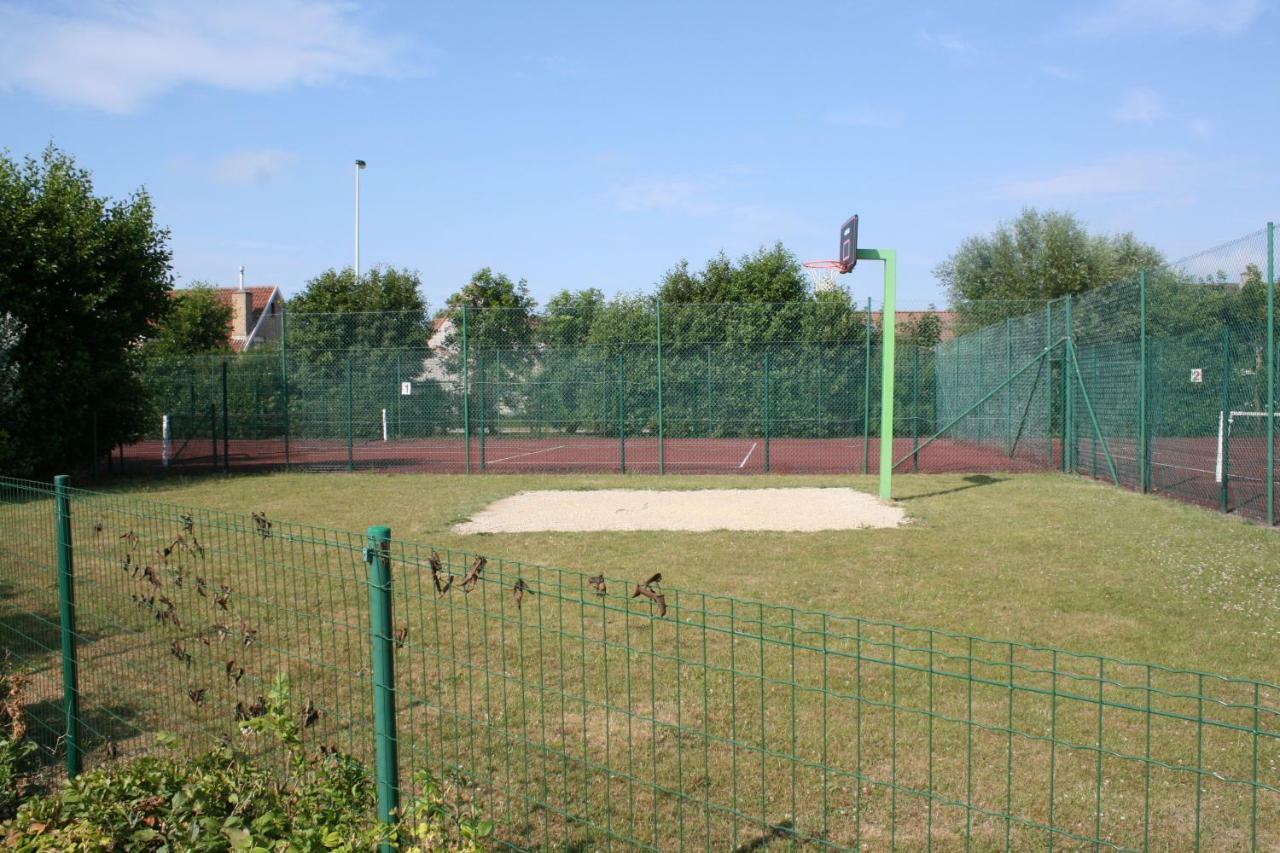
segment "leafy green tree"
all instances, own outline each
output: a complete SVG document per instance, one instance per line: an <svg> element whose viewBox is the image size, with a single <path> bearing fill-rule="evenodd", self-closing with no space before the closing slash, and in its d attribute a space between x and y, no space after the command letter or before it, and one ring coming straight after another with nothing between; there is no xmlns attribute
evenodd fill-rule
<svg viewBox="0 0 1280 853"><path fill-rule="evenodd" d="M166 311L157 324L154 335L145 344L144 353L148 355L168 355L228 352L229 348L228 329L233 313L232 306L219 298L211 285L201 282L183 290L174 291Z"/></svg>
<svg viewBox="0 0 1280 853"><path fill-rule="evenodd" d="M596 287L577 291L562 290L549 299L536 329L536 336L539 342L551 347L582 345L588 342L595 322L606 308L607 302L602 292Z"/></svg>
<svg viewBox="0 0 1280 853"><path fill-rule="evenodd" d="M927 349L933 347L941 341L942 329L942 321L932 304L927 312L922 312L912 319L904 323L898 333L904 345L908 345L920 347Z"/></svg>
<svg viewBox="0 0 1280 853"><path fill-rule="evenodd" d="M301 293L289 300L286 311L287 346L302 347L309 356L321 361L333 360L326 353L354 349L425 348L431 331L426 303L421 294L421 282L417 271L386 266L379 266L362 273L358 281L352 268L329 269L309 280Z"/></svg>
<svg viewBox="0 0 1280 853"><path fill-rule="evenodd" d="M535 303L528 290L527 282L523 279L514 281L504 274L485 267L473 274L469 282L446 300L447 314L454 319L454 328L446 337L446 347L460 341L461 310L466 309L468 344L478 351L505 349L521 350L534 341L533 314Z"/></svg>
<svg viewBox="0 0 1280 853"><path fill-rule="evenodd" d="M952 307L961 314L961 322L981 309L981 319L967 325L981 325L1024 314L1030 309L1025 300L1045 301L1068 295L1076 295L1100 286L1136 278L1140 269L1161 269L1166 263L1159 251L1128 233L1116 235L1091 235L1071 212L1026 209L1013 221L1002 223L992 234L968 237L954 254L936 268L935 275L947 287ZM992 300L1006 300L1006 309L1002 311Z"/></svg>
<svg viewBox="0 0 1280 853"><path fill-rule="evenodd" d="M449 360L449 371L456 376L463 374L460 356L464 309L469 359L470 385L475 398L472 408L472 423L482 425L490 434L498 431L498 419L502 413L522 409L528 401L522 383L512 381L527 374L534 362L535 324L533 313L535 305L524 279L514 281L504 274L485 267L475 273L467 284L448 298L446 312L452 322L445 335L444 345L452 354Z"/></svg>
<svg viewBox="0 0 1280 853"><path fill-rule="evenodd" d="M95 424L99 451L138 437L147 415L142 388L133 366L138 345L166 312L172 287L168 231L156 225L150 198L142 189L120 201L96 195L89 171L78 167L71 156L51 146L38 157L18 161L0 154L0 304L3 308L0 354L12 383L4 393L8 403L0 407L0 468L22 474L42 474L86 464L93 453Z"/></svg>
<svg viewBox="0 0 1280 853"><path fill-rule="evenodd" d="M659 284L658 295L663 303L703 304L714 303L780 303L805 301L809 296L809 286L802 267L794 255L779 242L733 261L723 253L709 260L701 272L691 272L687 261L682 260L665 275Z"/></svg>

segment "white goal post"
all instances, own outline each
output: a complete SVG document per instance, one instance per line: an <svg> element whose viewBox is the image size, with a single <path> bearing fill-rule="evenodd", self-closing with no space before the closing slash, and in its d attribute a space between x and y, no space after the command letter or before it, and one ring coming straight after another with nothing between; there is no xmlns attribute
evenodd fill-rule
<svg viewBox="0 0 1280 853"><path fill-rule="evenodd" d="M170 462L171 429L170 422L170 417L167 413L162 416L162 444L161 448L162 462L162 466L168 467Z"/></svg>
<svg viewBox="0 0 1280 853"><path fill-rule="evenodd" d="M1238 420L1257 419L1265 421L1268 417L1280 419L1280 412L1273 412L1269 414L1264 411L1220 411L1219 416L1215 470L1215 482L1219 483L1223 481L1225 459L1234 425Z"/></svg>

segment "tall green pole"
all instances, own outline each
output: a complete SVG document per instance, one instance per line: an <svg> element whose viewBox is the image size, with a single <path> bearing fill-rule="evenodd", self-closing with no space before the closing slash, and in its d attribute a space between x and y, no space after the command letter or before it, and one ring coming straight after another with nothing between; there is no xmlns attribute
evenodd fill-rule
<svg viewBox="0 0 1280 853"><path fill-rule="evenodd" d="M58 568L59 617L61 644L61 665L63 681L63 696L67 773L70 778L80 773L82 761L79 727L80 722L74 593L74 565L67 475L58 475L54 479L57 524L56 541Z"/></svg>
<svg viewBox="0 0 1280 853"><path fill-rule="evenodd" d="M1266 426L1267 456L1266 507L1268 524L1277 524L1275 509L1275 483L1276 479L1275 458L1276 385L1275 292L1275 222L1267 222L1267 302L1266 307L1267 339L1267 393Z"/></svg>
<svg viewBox="0 0 1280 853"><path fill-rule="evenodd" d="M287 359L286 349L287 345L287 311L282 309L280 314L281 330L281 343L280 347L281 359L281 409L283 432L283 442L285 466L288 471L290 461L289 446L289 435L290 431L289 416Z"/></svg>
<svg viewBox="0 0 1280 853"><path fill-rule="evenodd" d="M658 442L659 474L665 474L664 415L664 404L663 393L664 389L662 343L661 300L655 302L656 310L656 352L657 380L657 420Z"/></svg>
<svg viewBox="0 0 1280 853"><path fill-rule="evenodd" d="M346 370L346 433L347 455L347 471L352 472L353 466L353 398L352 363L350 355L348 355L345 362Z"/></svg>
<svg viewBox="0 0 1280 853"><path fill-rule="evenodd" d="M467 475L471 473L471 436L469 406L470 391L469 380L468 330L467 325L467 307L463 304L461 321L462 341L462 358L463 392L462 408L465 445L465 467Z"/></svg>
<svg viewBox="0 0 1280 853"><path fill-rule="evenodd" d="M857 259L884 261L884 295L882 309L881 354L881 384L879 487L879 497L883 500L891 500L893 459L895 356L896 326L896 251L888 249L858 249Z"/></svg>
<svg viewBox="0 0 1280 853"><path fill-rule="evenodd" d="M863 475L869 474L869 427L872 357L872 338L873 332L871 308L872 302L868 296L865 319L864 364L863 461Z"/></svg>
<svg viewBox="0 0 1280 853"><path fill-rule="evenodd" d="M1147 352L1146 329L1146 268L1139 270L1139 318L1140 324L1139 351L1138 400L1138 440L1136 452L1140 490L1144 493L1149 492L1149 479L1148 474L1150 462L1147 435Z"/></svg>
<svg viewBox="0 0 1280 853"><path fill-rule="evenodd" d="M368 527L366 554L368 570L374 711L375 769L379 821L390 826L398 819L399 803L395 689L394 636L392 608L390 554L390 528L385 526ZM381 845L382 853L390 853L394 849L388 841Z"/></svg>

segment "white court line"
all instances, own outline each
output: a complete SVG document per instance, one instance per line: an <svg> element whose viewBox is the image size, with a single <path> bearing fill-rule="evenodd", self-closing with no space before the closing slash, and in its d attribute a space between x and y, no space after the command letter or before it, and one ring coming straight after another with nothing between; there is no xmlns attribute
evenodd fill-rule
<svg viewBox="0 0 1280 853"><path fill-rule="evenodd" d="M737 467L740 469L744 467L758 445L758 442L754 442Z"/></svg>
<svg viewBox="0 0 1280 853"><path fill-rule="evenodd" d="M496 464L510 460L540 453L550 452L568 447L568 445L561 445L553 447L547 448L512 455L495 460L487 460L486 464Z"/></svg>

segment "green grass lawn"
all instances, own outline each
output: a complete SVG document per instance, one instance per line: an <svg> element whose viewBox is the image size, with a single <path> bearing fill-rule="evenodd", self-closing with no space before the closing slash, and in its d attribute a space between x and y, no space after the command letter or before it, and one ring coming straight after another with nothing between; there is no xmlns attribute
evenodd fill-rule
<svg viewBox="0 0 1280 853"><path fill-rule="evenodd" d="M578 533L455 535L449 528L494 500L527 489L771 487L841 485L875 492L874 478L821 476L486 476L370 474L274 474L259 476L180 478L111 484L112 489L195 506L271 516L357 532L372 524L389 524L396 539L463 549L522 561L638 579L660 569L672 586L921 626L1280 682L1280 533L1191 506L1057 474L900 476L894 489L913 521L901 529L806 533Z"/></svg>
<svg viewBox="0 0 1280 853"><path fill-rule="evenodd" d="M1280 682L1280 539L1273 531L1187 506L1060 475L902 476L895 490L913 520L899 529L812 533L635 533L456 535L450 528L493 500L526 489L766 487L848 485L873 491L869 477L273 475L108 482L109 496L72 499L84 707L96 761L110 738L124 754L147 751L155 730L177 731L188 746L235 735L234 706L249 704L280 673L322 713L307 737L370 759L369 593L360 551L366 526L388 524L396 541L439 547L455 586L436 595L424 551L405 544L393 552L394 594L401 784L422 767L465 783L499 824L499 836L520 846L579 850L621 847L732 849L786 837L788 825L810 844L877 849L1035 849L1097 840L1118 848L1245 849L1280 843L1279 689L1066 654L1040 646ZM0 626L34 676L30 698L54 735L61 715L49 498L8 500L0 496ZM670 610L663 618L631 585L661 570ZM469 592L459 587L475 552L491 558L481 582ZM164 552L188 522L203 548ZM165 595L181 625L137 602ZM608 577L608 595L597 596L576 571ZM239 519L193 510L189 522L165 503L242 514ZM273 519L270 537L242 517L253 511ZM345 535L292 526L290 520L354 533ZM137 574L139 560L155 568L154 584ZM530 592L516 601L517 578Z"/></svg>

